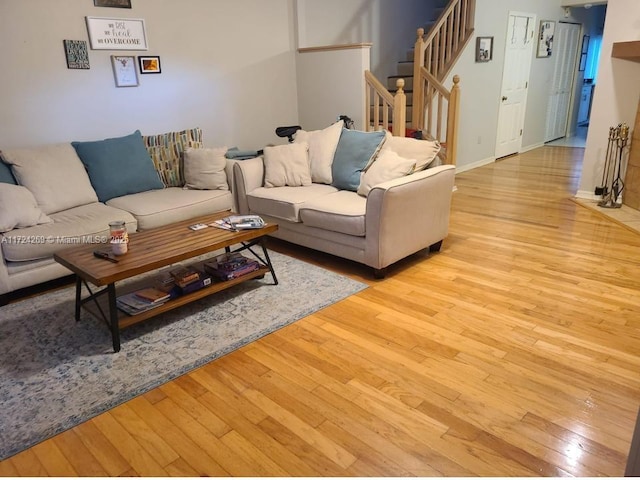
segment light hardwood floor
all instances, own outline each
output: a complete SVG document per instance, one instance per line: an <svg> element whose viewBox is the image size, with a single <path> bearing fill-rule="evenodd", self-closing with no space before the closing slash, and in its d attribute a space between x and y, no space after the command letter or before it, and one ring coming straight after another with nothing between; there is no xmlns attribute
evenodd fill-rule
<svg viewBox="0 0 640 480"><path fill-rule="evenodd" d="M0 463L0 474L15 476L128 475L339 476L622 476L640 399L640 236L570 200L578 186L582 149L547 146L460 174L456 180L450 232L439 254L420 253L391 268L385 280L373 281L367 268L274 241L274 248L366 281L370 288Z"/></svg>

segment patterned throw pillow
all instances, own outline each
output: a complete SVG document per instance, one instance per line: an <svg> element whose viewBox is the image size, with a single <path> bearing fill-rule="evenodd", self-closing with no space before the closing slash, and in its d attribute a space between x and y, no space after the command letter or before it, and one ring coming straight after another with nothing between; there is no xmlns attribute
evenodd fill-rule
<svg viewBox="0 0 640 480"><path fill-rule="evenodd" d="M202 138L202 132L200 128L194 128L186 130L155 135L143 136L144 143L165 186L170 187L181 187L185 185L183 159L184 152L188 147L197 148L203 147Z"/></svg>

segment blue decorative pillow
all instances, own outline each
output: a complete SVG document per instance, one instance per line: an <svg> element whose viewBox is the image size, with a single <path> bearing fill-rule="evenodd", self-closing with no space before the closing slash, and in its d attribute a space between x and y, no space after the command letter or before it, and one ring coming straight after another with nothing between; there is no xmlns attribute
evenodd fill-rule
<svg viewBox="0 0 640 480"><path fill-rule="evenodd" d="M9 165L8 165L0 160L0 183L6 183L10 184L17 185L17 182L15 178Z"/></svg>
<svg viewBox="0 0 640 480"><path fill-rule="evenodd" d="M105 202L112 198L145 191L165 188L154 166L153 162L144 144L140 131L136 130L133 134L127 136L96 141L84 142L71 142L88 172L92 185L97 193L99 201Z"/></svg>
<svg viewBox="0 0 640 480"><path fill-rule="evenodd" d="M367 132L345 129L343 129L337 146L332 165L332 185L337 188L343 190L357 191L360 183L360 174L375 157L385 138L385 131Z"/></svg>

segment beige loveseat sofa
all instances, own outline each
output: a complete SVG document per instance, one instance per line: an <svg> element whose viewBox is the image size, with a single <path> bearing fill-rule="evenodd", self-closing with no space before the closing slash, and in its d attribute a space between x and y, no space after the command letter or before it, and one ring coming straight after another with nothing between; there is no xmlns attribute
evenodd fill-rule
<svg viewBox="0 0 640 480"><path fill-rule="evenodd" d="M227 148L214 149L202 147L202 130L195 129L143 137L138 130L131 135L92 142L73 142L30 148L0 150L0 301L6 303L10 292L68 275L70 271L53 260L53 253L80 243L102 243L108 240L110 221L124 220L129 232L146 230L171 223L232 208L232 197L227 179L231 167L224 155Z"/></svg>
<svg viewBox="0 0 640 480"><path fill-rule="evenodd" d="M310 132L300 131L295 135L293 144L265 148L263 156L234 164L234 194L239 214L258 214L267 221L279 223L279 229L273 236L297 244L358 262L373 267L376 277L384 276L386 267L407 256L426 248L437 252L448 231L450 205L454 185L455 167L451 165L439 165L437 142L395 137L387 132L365 133L343 129L341 122L322 130ZM339 163L355 156L361 156L360 164L351 162L346 173ZM360 138L369 143L368 148L363 148ZM306 160L308 171L303 168Z"/></svg>

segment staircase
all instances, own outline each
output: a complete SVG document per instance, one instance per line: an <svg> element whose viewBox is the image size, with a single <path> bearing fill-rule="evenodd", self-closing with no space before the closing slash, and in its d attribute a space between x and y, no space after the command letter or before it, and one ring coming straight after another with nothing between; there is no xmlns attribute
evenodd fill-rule
<svg viewBox="0 0 640 480"><path fill-rule="evenodd" d="M396 69L396 75L387 77L387 89L393 94L397 92L396 81L401 78L405 80L404 91L406 98L406 107L407 129L412 130L413 98L413 85L414 67L415 47L412 47L406 51L406 58L398 61ZM438 21L446 7L448 0L438 0L435 7L431 13L431 17L422 27L422 33L418 29L418 36L422 35L424 38L425 32L429 32L436 26Z"/></svg>
<svg viewBox="0 0 640 480"><path fill-rule="evenodd" d="M388 78L386 88L367 71L365 77L367 85L367 104L372 106L366 117L367 124L374 128L393 129L393 135L405 136L406 130L419 130L423 138L430 138L438 140L443 144L447 144L446 163L455 163L457 136L457 122L459 95L459 78L455 75L453 87L449 90L442 84L457 59L473 35L473 21L475 14L475 0L451 0L435 11L436 19L428 25L428 31L423 27L418 28L415 46L406 59L398 63L398 74Z"/></svg>

